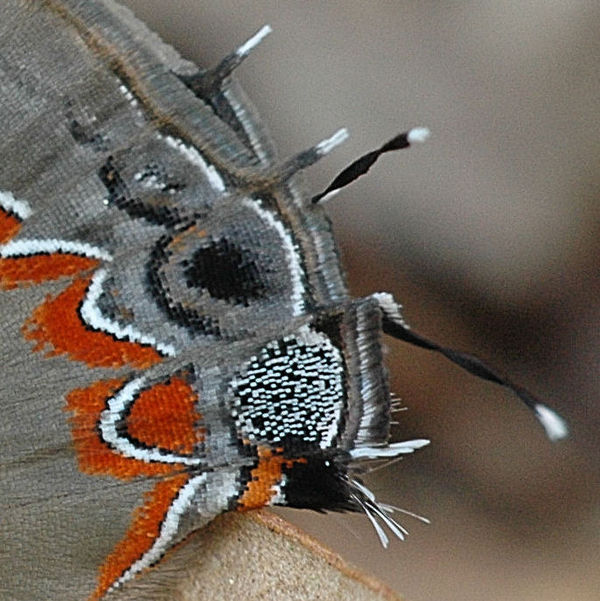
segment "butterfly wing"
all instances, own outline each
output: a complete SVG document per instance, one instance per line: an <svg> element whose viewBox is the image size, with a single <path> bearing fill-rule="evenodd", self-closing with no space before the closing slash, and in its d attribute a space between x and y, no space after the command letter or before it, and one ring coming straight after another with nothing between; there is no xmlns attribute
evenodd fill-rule
<svg viewBox="0 0 600 601"><path fill-rule="evenodd" d="M219 396L223 375L212 377L217 366L230 366L293 326L313 307L347 298L328 224L319 207L306 214L299 199L301 184L297 177L278 181L274 148L238 86L229 78L200 90L192 86L204 73L177 55L125 9L112 2L29 2L6 0L0 23L0 157L0 303L2 372L0 437L2 502L0 582L3 593L13 601L98 599L155 563L185 534L226 508L238 493L240 471L248 462L239 453ZM269 190L259 200L252 191ZM265 277L255 278L255 265Z"/></svg>

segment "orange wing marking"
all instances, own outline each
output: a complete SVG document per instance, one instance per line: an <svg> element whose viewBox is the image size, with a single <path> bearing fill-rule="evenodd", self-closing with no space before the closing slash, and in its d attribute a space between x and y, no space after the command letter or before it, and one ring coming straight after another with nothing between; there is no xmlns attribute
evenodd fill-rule
<svg viewBox="0 0 600 601"><path fill-rule="evenodd" d="M176 538L181 517L189 510L198 491L206 479L206 474L193 476L186 472L184 463L173 463L147 462L124 456L102 439L98 425L108 405L126 386L125 379L115 379L95 383L88 387L72 391L67 397L67 409L73 413L70 419L73 439L81 471L95 475L104 474L123 479L130 479L141 476L162 476L151 492L146 493L143 504L135 510L130 528L100 568L98 586L89 601L99 601L108 591L121 585L160 560ZM127 422L127 432L130 436L132 429L141 440L172 447L174 452L180 449L191 453L196 443L203 439L203 431L198 425L202 417L195 411L197 397L193 390L182 378L174 377L169 380L144 390L134 399ZM155 420L162 420L158 425Z"/></svg>
<svg viewBox="0 0 600 601"><path fill-rule="evenodd" d="M0 287L7 289L13 288L20 284L37 284L67 276L73 276L84 271L92 269L98 266L98 260L91 258L76 255L64 254L56 254L54 255L37 255L22 257L6 257L0 258Z"/></svg>
<svg viewBox="0 0 600 601"><path fill-rule="evenodd" d="M201 463L196 451L206 434L200 425L202 417L196 412L197 396L189 384L181 377L173 378L146 388L135 386L145 378L127 382L124 378L96 382L88 387L73 390L66 396L66 408L71 414L69 421L79 468L85 474L110 476L125 480L141 477L154 477L160 479L144 497L143 505L134 510L131 526L100 568L97 588L88 601L98 601L107 593L158 562L176 540L182 516L189 510L207 478L207 473L189 474L189 467ZM129 327L121 328L103 316L95 304L107 272L101 269L102 263L109 265L111 257L103 250L88 244L53 239L41 240L12 239L20 232L22 221L32 213L27 202L15 200L11 194L0 191L0 289L40 283L65 277L72 278L71 284L56 296L47 298L34 312L23 327L25 337L35 342L35 351L46 351L48 355L65 354L71 359L85 362L90 367L122 367L128 365L142 369L161 361L163 354L175 354L169 347L164 347ZM114 422L111 402L117 406L121 402L124 420ZM122 392L129 386L134 394L129 397ZM113 439L106 440L104 426ZM84 313L86 302L90 319ZM94 285L96 297L89 293ZM126 454L133 449L134 457Z"/></svg>
<svg viewBox="0 0 600 601"><path fill-rule="evenodd" d="M200 417L195 410L196 394L183 379L175 377L166 382L156 384L140 394L130 408L126 421L128 434L147 447L155 447L186 455L193 454L198 443L201 443L204 437L204 431L198 424Z"/></svg>
<svg viewBox="0 0 600 601"><path fill-rule="evenodd" d="M144 495L144 504L134 510L132 523L124 537L117 545L101 566L97 589L88 601L98 601L110 590L133 578L135 574L150 566L161 558L170 545L170 540L163 543L164 548L158 549L150 556L151 552L161 538L161 533L174 504L181 490L191 478L186 474L179 474L165 479L156 483L153 490Z"/></svg>
<svg viewBox="0 0 600 601"><path fill-rule="evenodd" d="M0 210L0 243L2 244L9 241L14 236L17 234L21 226L21 220L15 215L10 212L4 210Z"/></svg>
<svg viewBox="0 0 600 601"><path fill-rule="evenodd" d="M84 473L95 475L109 475L122 479L130 479L140 476L155 476L172 474L184 467L171 464L147 463L138 460L123 456L104 443L100 437L97 428L101 413L105 409L107 400L115 394L126 382L122 379L109 380L97 382L86 388L76 389L70 392L66 397L67 409L73 413L70 419L72 436L78 458L79 468Z"/></svg>
<svg viewBox="0 0 600 601"><path fill-rule="evenodd" d="M104 332L88 329L80 318L79 309L87 293L92 278L76 278L70 286L55 297L48 297L43 304L38 307L25 325L24 332L25 337L36 342L35 351L41 351L49 346L48 355L67 354L71 359L82 361L92 367L118 367L130 365L140 368L146 368L160 361L162 357L154 348L133 342L119 340Z"/></svg>
<svg viewBox="0 0 600 601"><path fill-rule="evenodd" d="M15 199L12 193L0 190L0 244L4 244L17 234L21 226L22 221L31 215L31 209L29 204L25 201Z"/></svg>
<svg viewBox="0 0 600 601"><path fill-rule="evenodd" d="M305 459L288 459L282 456L282 449L277 449L273 450L266 447L258 447L258 455L259 459L258 464L251 472L251 480L246 484L246 489L238 501L238 511L245 511L262 507L268 505L277 492L276 487L282 480L284 467L290 468L295 463L306 463Z"/></svg>

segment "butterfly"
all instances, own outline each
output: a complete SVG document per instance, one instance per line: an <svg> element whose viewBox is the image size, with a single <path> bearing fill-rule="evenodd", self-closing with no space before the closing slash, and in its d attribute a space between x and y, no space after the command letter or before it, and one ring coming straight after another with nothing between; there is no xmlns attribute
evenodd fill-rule
<svg viewBox="0 0 600 601"><path fill-rule="evenodd" d="M13 600L61 599L99 601L119 591L142 588L144 577L177 543L224 511L246 511L268 505L366 513L382 542L405 533L389 505L380 503L354 472L361 462L399 457L427 445L428 439L390 442L390 417L394 405L382 359L383 333L440 353L472 373L510 388L534 411L552 439L567 432L559 417L525 390L498 375L473 356L438 345L409 329L396 302L387 292L356 299L349 296L323 199L365 172L382 153L412 145L425 137L425 129L413 128L345 169L322 194L308 195L300 173L330 151L346 136L342 131L290 159L280 160L253 107L230 74L270 30L265 27L213 69L201 70L164 44L128 11L110 0L96 2L7 0L3 5L0 27L0 118L5 127L0 168L0 309L2 328L2 529L6 558L2 563L2 590Z"/></svg>

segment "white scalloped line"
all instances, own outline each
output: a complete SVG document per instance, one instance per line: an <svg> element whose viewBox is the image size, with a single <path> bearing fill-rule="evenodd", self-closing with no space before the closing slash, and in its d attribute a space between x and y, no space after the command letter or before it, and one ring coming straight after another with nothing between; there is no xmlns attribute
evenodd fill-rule
<svg viewBox="0 0 600 601"><path fill-rule="evenodd" d="M111 586L107 592L114 590L133 578L138 573L156 563L166 552L171 546L178 532L181 519L190 508L196 495L209 476L206 472L190 479L179 491L177 496L171 504L162 521L159 533L150 549L131 565Z"/></svg>
<svg viewBox="0 0 600 601"><path fill-rule="evenodd" d="M0 246L0 256L4 258L23 256L30 256L38 254L53 254L57 253L68 254L73 254L90 258L93 258L109 262L112 261L112 256L107 252L95 246L85 243L68 241L56 239L20 239L12 241Z"/></svg>
<svg viewBox="0 0 600 601"><path fill-rule="evenodd" d="M161 343L153 336L144 334L130 325L124 326L104 316L97 305L98 300L102 293L102 285L108 274L107 270L101 268L96 271L93 276L85 298L80 309L80 314L83 321L93 329L107 333L119 339L151 346L164 356L176 356L176 351L173 345ZM113 260L112 255L104 250L90 244L56 239L18 239L0 246L0 258L26 257L42 254L72 254L109 262Z"/></svg>
<svg viewBox="0 0 600 601"><path fill-rule="evenodd" d="M108 276L107 270L103 269L98 269L93 276L84 300L80 309L80 314L84 322L95 330L99 330L112 335L119 339L138 343L151 346L164 355L169 356L174 356L177 354L173 345L162 343L158 341L155 337L142 333L130 325L124 326L104 316L96 303L102 294L102 284Z"/></svg>
<svg viewBox="0 0 600 601"><path fill-rule="evenodd" d="M100 414L99 426L102 440L111 446L115 451L123 456L148 463L177 464L182 464L190 466L196 466L202 464L202 459L198 457L183 456L162 451L156 447L138 447L119 433L119 425L125 421L127 412L135 402L138 394L146 382L146 378L140 377L129 382L124 386L112 397L107 401L107 408Z"/></svg>
<svg viewBox="0 0 600 601"><path fill-rule="evenodd" d="M292 291L291 298L294 316L302 315L305 309L303 280L304 274L300 257L300 252L282 222L273 215L270 211L263 209L259 200L244 198L241 203L254 211L272 229L276 231L281 240L283 249L285 250L288 267L292 282Z"/></svg>
<svg viewBox="0 0 600 601"><path fill-rule="evenodd" d="M214 190L220 193L225 192L226 188L224 181L215 167L207 163L204 158L196 148L187 145L181 140L168 135L164 136L160 135L167 143L171 147L179 152L191 163L199 167L207 178L209 183Z"/></svg>
<svg viewBox="0 0 600 601"><path fill-rule="evenodd" d="M32 214L32 210L29 204L25 201L16 199L12 193L8 191L0 191L0 207L15 214L22 220L26 219Z"/></svg>

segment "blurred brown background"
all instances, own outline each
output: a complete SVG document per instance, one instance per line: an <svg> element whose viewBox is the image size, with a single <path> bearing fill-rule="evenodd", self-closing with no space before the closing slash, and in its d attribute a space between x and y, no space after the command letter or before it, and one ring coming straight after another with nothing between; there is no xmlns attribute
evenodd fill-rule
<svg viewBox="0 0 600 601"><path fill-rule="evenodd" d="M432 139L425 145L384 158L369 175L331 201L329 205L354 295L389 289L404 303L406 316L415 329L443 343L476 353L542 396L571 422L571 439L552 446L531 415L502 390L469 377L443 359L390 340L388 361L393 388L410 409L400 414L394 438L430 437L433 445L367 480L381 499L424 514L433 521L429 527L405 518L411 537L384 552L365 518L287 511L284 515L397 589L410 600L585 601L600 600L600 375L600 238L600 118L600 4L593 0L511 2L217 1L128 0L127 4L185 56L209 67L267 22L276 30L237 73L268 124L284 157L310 146L345 125L352 139L307 174L316 194L351 160L409 126L424 124L433 129Z"/></svg>

